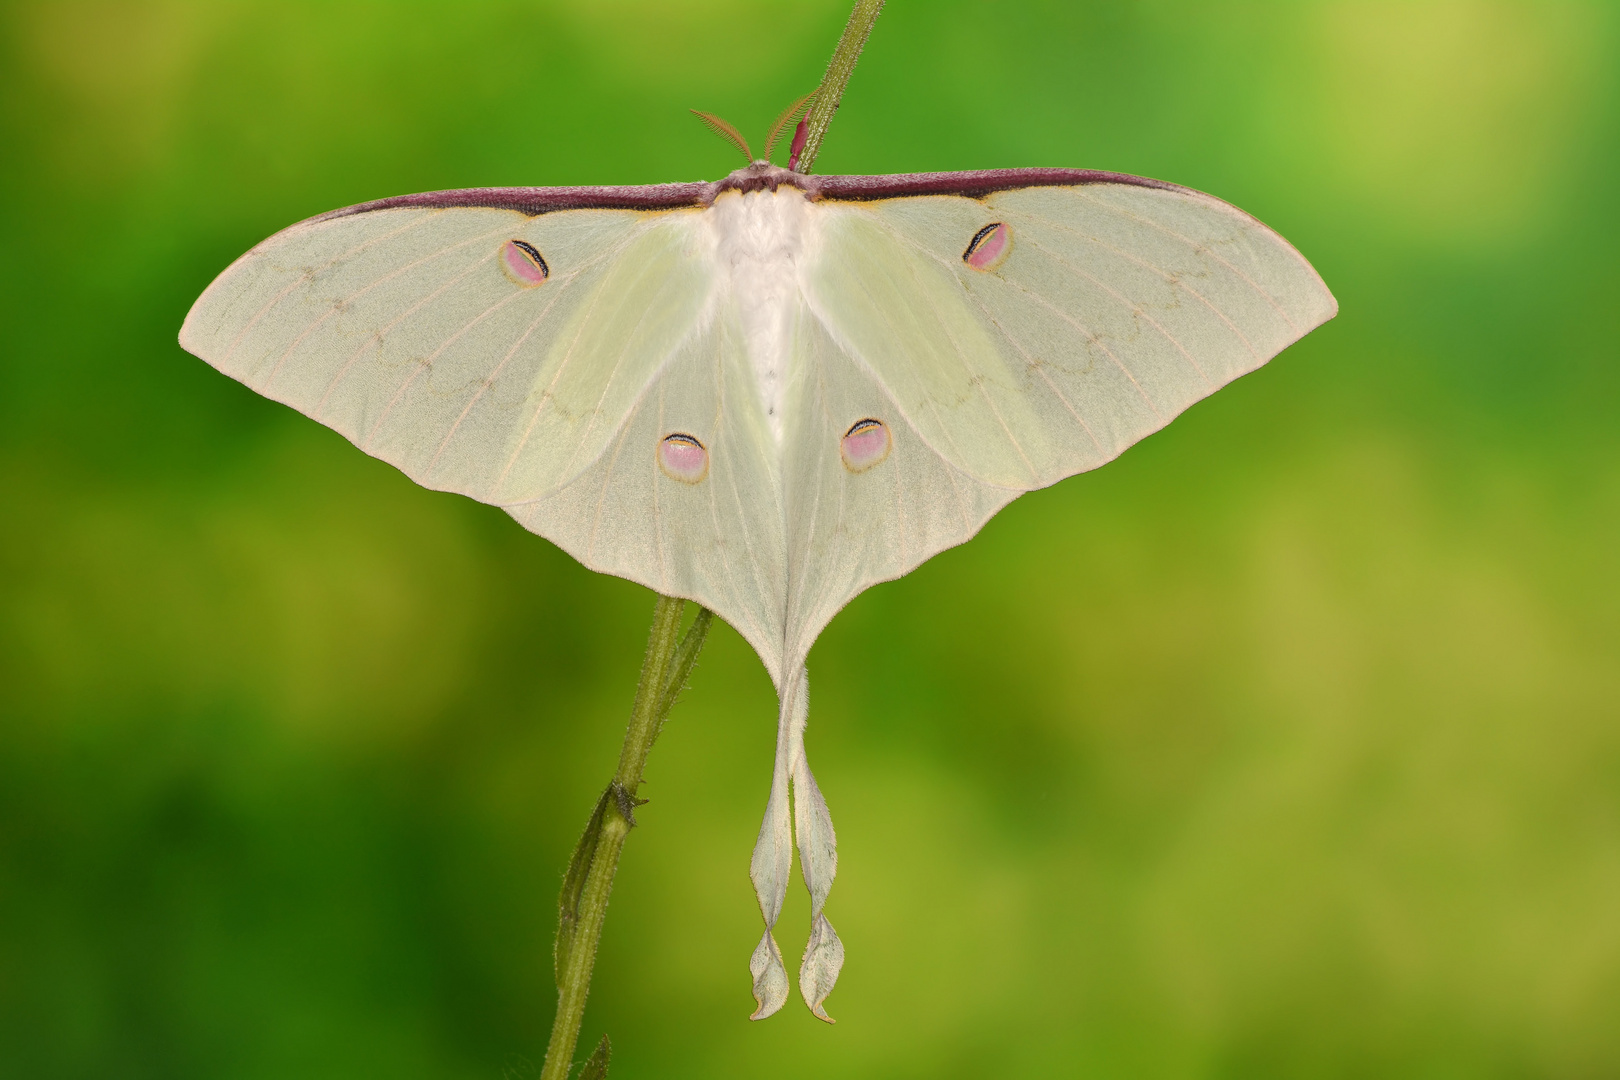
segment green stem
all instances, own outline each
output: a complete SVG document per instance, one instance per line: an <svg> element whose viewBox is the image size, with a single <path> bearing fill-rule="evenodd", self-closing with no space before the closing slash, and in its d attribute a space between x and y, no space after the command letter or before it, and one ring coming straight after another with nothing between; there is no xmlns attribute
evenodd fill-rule
<svg viewBox="0 0 1620 1080"><path fill-rule="evenodd" d="M806 118L806 141L798 160L798 172L809 174L823 137L838 107L843 93L873 26L884 4L884 0L857 0Z"/></svg>
<svg viewBox="0 0 1620 1080"><path fill-rule="evenodd" d="M617 772L598 802L570 862L559 901L559 924L555 949L555 976L560 997L540 1080L567 1080L583 1017L606 910L622 847L635 821L636 797L649 751L688 678L712 621L712 613L702 608L684 636L678 633L685 601L661 596L656 605L648 647Z"/></svg>

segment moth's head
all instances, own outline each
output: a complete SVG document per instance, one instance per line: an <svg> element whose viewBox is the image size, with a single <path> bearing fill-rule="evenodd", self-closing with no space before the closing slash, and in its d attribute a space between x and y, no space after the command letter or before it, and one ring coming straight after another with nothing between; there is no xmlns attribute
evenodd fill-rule
<svg viewBox="0 0 1620 1080"><path fill-rule="evenodd" d="M767 190L773 192L782 184L810 191L812 185L811 178L790 169L780 167L762 159L736 170L719 183L719 191L733 190L743 194Z"/></svg>

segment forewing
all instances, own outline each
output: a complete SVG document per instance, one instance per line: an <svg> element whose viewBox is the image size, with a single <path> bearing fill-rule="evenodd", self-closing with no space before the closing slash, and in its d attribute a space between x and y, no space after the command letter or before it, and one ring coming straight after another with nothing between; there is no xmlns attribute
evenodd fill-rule
<svg viewBox="0 0 1620 1080"><path fill-rule="evenodd" d="M600 456L654 376L696 329L713 284L713 259L705 256L695 211L565 210L534 216L500 207L407 205L315 219L279 233L238 260L197 300L182 329L181 344L230 376L321 421L425 485L503 504L531 499L562 486ZM509 255L529 277L515 276L507 261L512 241L521 241L540 261Z"/></svg>
<svg viewBox="0 0 1620 1080"><path fill-rule="evenodd" d="M952 464L987 483L1025 490L1102 464L1220 386L1253 369L1336 312L1336 303L1315 271L1287 242L1252 217L1218 200L1185 189L1122 183L1085 183L994 191L978 198L932 195L861 202L826 200L822 248L806 270L806 293L834 336L886 387L922 438ZM977 269L965 258L976 235L998 222L1007 228L1007 251L994 263Z"/></svg>

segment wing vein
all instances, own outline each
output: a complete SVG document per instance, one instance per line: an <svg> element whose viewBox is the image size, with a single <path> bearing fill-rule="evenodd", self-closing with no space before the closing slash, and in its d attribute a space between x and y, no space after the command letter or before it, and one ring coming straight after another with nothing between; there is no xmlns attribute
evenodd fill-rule
<svg viewBox="0 0 1620 1080"><path fill-rule="evenodd" d="M479 323L517 298L521 294L514 291L468 321L448 338L429 356L419 361L412 372L402 383L386 406L360 448L369 452L370 445L400 399L418 376L424 371L428 370L443 352Z"/></svg>
<svg viewBox="0 0 1620 1080"><path fill-rule="evenodd" d="M367 351L381 345L386 334L444 292L463 280L478 269L493 256L489 256L467 268L464 272L445 282L382 327L368 335L366 339L342 366L329 382L327 387L311 414L315 419L320 420L329 400L339 384Z"/></svg>
<svg viewBox="0 0 1620 1080"><path fill-rule="evenodd" d="M1016 337L1013 337L1013 333L1001 324L1001 321L991 314L990 310L974 291L967 287L967 283L962 281L961 277L957 277L956 272L956 267L952 266L938 256L914 241L907 240L906 236L902 236L898 233L894 233L899 239L911 244L920 251L933 259L951 273L951 277L956 280L957 285L965 295L969 296L990 321L990 323L996 330L1000 330L1001 337L1005 337L1024 359L1024 364L1029 364L1029 368L1041 377L1043 382L1048 385L1053 393L1058 397L1058 401L1067 410L1069 414L1085 433L1086 438L1092 440L1093 447L1097 447L1097 452L1105 458L1108 458L1108 453L1103 448L1102 442L1098 442L1097 437L1092 431L1090 424L1085 423L1085 419L1074 410L1074 406L1069 405L1069 398L1064 397L1063 393L1047 374L1047 366L1033 356L1029 356L1029 352ZM962 520L967 521L967 516L966 507L964 507L964 512L962 512ZM1125 377L1131 377L1131 372L1127 371ZM1143 394L1141 400L1147 400L1147 395ZM1153 409L1153 403L1150 402L1146 405ZM1143 387L1137 387L1137 392L1141 391ZM1136 379L1131 379L1131 382L1136 382ZM1125 368L1122 363L1121 369ZM1159 415L1156 410L1155 416Z"/></svg>
<svg viewBox="0 0 1620 1080"><path fill-rule="evenodd" d="M1262 360L1261 356L1249 340L1229 317L1199 292L1188 285L1178 276L1144 259L1095 237L1044 218L1040 220L1057 230L1069 233L1111 251L1160 275L1174 288L1183 290L1203 304L1227 326L1256 360Z"/></svg>
<svg viewBox="0 0 1620 1080"><path fill-rule="evenodd" d="M1138 315L1144 319L1178 350L1195 372L1213 392L1217 387L1178 339L1167 330L1143 308L1087 271L1069 263L1037 240L1026 238L1027 242L1044 252L1055 262L1076 274L1080 275L1108 293L1129 309L1133 317Z"/></svg>
<svg viewBox="0 0 1620 1080"><path fill-rule="evenodd" d="M367 240L336 256L320 267L308 270L299 275L278 294L263 306L243 327L219 362L221 367L229 363L244 337L266 315L300 285L311 283L320 272L324 271L378 243L391 239L436 217L441 211L431 211L408 222L402 227L384 235ZM259 252L254 256L260 259L265 258L268 252Z"/></svg>
<svg viewBox="0 0 1620 1080"><path fill-rule="evenodd" d="M727 483L736 506L744 553L758 593L762 597L767 594L759 557L748 526L747 508L737 483L735 467L726 469ZM716 391L717 406L712 428L718 435L721 431L726 415L726 388L724 367L726 351L724 347L717 350ZM753 611L747 611L746 616L757 633L764 636ZM711 492L711 515L718 531L718 510ZM737 601L739 610L743 610L741 599L733 586L733 599ZM719 324L721 335L727 331L723 322ZM720 452L719 440L717 436L715 451ZM785 613L779 613L777 617L785 619Z"/></svg>
<svg viewBox="0 0 1620 1080"><path fill-rule="evenodd" d="M1029 350L1026 350L1001 323L995 316L991 316L990 311L980 298L962 281L961 277L957 277L956 268L943 259L922 246L923 245L916 242L889 227L889 233L905 243L909 243L931 259L939 264L947 270L958 287L968 295L974 296L974 303L978 303L978 307L990 320L990 324L995 325L996 330L1000 330L1001 334L1019 353L1027 364L1042 377L1042 381L1050 387L1052 392L1058 394L1058 402L1063 403L1063 408L1069 411L1069 416L1075 419L1088 439L1092 440L1093 447L1097 447L1097 453L1103 453L1106 458L1106 453L1096 436L1092 432L1092 427L1083 420L1077 411L1074 411L1074 406L1069 405L1069 400L1058 389L1045 370L1045 364L1029 355ZM1158 416L1158 412L1157 408L1153 408L1153 403L1150 399L1140 383L1136 381L1136 376L1132 376L1131 371L1119 360L1118 356L1113 355L1113 350L1103 345L1102 340L1098 340L1096 335L1070 319L1039 295L1033 290L1028 290L1020 285L1014 285L1019 291L1023 291L1042 303L1061 319L1092 340L1092 342L1108 354L1108 358L1113 359L1118 366L1120 372L1124 372L1124 376L1136 387L1136 392L1142 394L1142 402L1147 403L1147 409L1152 410L1153 416ZM1000 413L996 413L996 419L1001 422L1001 429L1006 432L1006 421L1001 421L1001 417ZM1024 450L1019 446L1019 455L1024 458L1025 465L1029 465L1029 457L1024 457ZM1030 473L1040 476L1034 465L1030 465ZM995 411L995 405L991 405L987 395L984 402L990 405L990 411ZM1009 431L1008 438L1013 440L1013 432ZM1017 447L1017 440L1015 438L1013 442L1014 447ZM884 228L888 228L887 224Z"/></svg>
<svg viewBox="0 0 1620 1080"><path fill-rule="evenodd" d="M879 385L883 387L892 401L897 397L888 385L878 374L872 363L853 347L843 347L846 354L856 360ZM922 399L934 416L939 430L949 443L953 452L960 458L961 452L944 421L937 404L926 393ZM837 337L834 325L816 305L809 294L805 293L806 304L828 333L829 338L837 342ZM887 313L880 310L880 314L885 325L893 332L897 329ZM905 405L898 402L902 417L906 415ZM915 361L910 361L914 372L918 370ZM928 440L923 439L926 446Z"/></svg>
<svg viewBox="0 0 1620 1080"><path fill-rule="evenodd" d="M602 289L591 297L590 304L579 321L578 328L545 391L541 394L534 413L497 479L495 487L500 488L526 447L547 404L554 400L554 391L565 370L574 358L576 349L591 314L602 296ZM598 399L597 408L585 433L593 432L601 402L623 362L628 345L620 353ZM562 472L567 475L578 455L578 445L583 444L583 436ZM632 240L651 231L649 226L628 238L624 246L628 246ZM638 327L644 322L650 307L644 309L636 323ZM643 266L638 268L644 276L649 270ZM684 334L676 346L686 339Z"/></svg>
<svg viewBox="0 0 1620 1080"><path fill-rule="evenodd" d="M588 269L622 251L628 240L605 254L586 261L573 271L564 279L558 282L545 306L480 385L442 440L426 470L430 472L467 416L482 397L492 386L508 363L567 291L575 285Z"/></svg>
<svg viewBox="0 0 1620 1080"><path fill-rule="evenodd" d="M1156 229L1185 244L1197 254L1204 254L1220 263L1244 281L1270 305L1298 336L1299 328L1278 301L1244 272L1210 248L1156 221L1131 212L1122 207L1115 206L1077 189L1077 194L1083 199L1118 214Z"/></svg>
<svg viewBox="0 0 1620 1080"><path fill-rule="evenodd" d="M505 231L497 230L450 245L391 272L332 304L327 311L302 331L287 348L257 390L263 394L294 351L310 334L361 296L389 280L465 246L486 240ZM496 256L492 253L447 283L445 287L460 280L479 266ZM388 327L396 325L405 315L394 320ZM443 289L429 295L429 299Z"/></svg>

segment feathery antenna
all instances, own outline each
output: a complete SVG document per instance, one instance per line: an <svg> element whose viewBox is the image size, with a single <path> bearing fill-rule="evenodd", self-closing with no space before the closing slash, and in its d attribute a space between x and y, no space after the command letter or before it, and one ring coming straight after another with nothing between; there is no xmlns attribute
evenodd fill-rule
<svg viewBox="0 0 1620 1080"><path fill-rule="evenodd" d="M716 134L730 141L751 163L754 158L746 140L736 127L715 115L693 109L691 111L697 116Z"/></svg>
<svg viewBox="0 0 1620 1080"><path fill-rule="evenodd" d="M769 130L765 145L764 156L769 161L776 145L785 131L796 122L810 105L818 92L819 87L789 105L776 119Z"/></svg>

